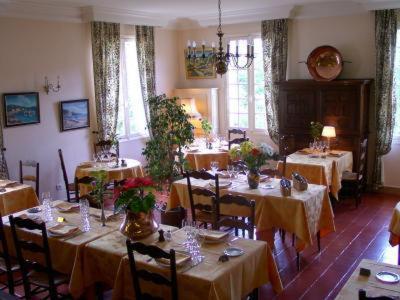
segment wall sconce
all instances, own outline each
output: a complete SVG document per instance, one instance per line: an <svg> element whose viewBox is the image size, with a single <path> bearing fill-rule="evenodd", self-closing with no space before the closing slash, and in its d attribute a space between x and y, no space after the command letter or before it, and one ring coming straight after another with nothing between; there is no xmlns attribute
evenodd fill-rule
<svg viewBox="0 0 400 300"><path fill-rule="evenodd" d="M45 76L45 82L44 89L47 95L51 91L56 93L60 91L61 87L60 83L59 76L57 76L57 84L49 83L47 76Z"/></svg>
<svg viewBox="0 0 400 300"><path fill-rule="evenodd" d="M186 99L181 99L180 102L183 106L184 104L184 109L187 114L189 114L190 118L195 119L201 119L202 115L198 112L195 100L194 98L184 98Z"/></svg>

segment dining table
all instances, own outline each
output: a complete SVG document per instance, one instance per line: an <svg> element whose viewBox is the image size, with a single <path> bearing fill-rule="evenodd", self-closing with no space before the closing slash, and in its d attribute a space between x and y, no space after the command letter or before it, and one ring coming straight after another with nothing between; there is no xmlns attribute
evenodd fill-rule
<svg viewBox="0 0 400 300"><path fill-rule="evenodd" d="M26 184L22 184L18 182L10 180L0 180L0 212L2 216L33 207L39 205L38 198L32 186Z"/></svg>
<svg viewBox="0 0 400 300"><path fill-rule="evenodd" d="M188 163L190 168L194 170L210 169L211 162L215 161L219 163L218 164L220 169L227 169L229 162L229 154L227 146L223 146L219 147L214 147L210 149L203 147L190 148L183 150L184 156Z"/></svg>
<svg viewBox="0 0 400 300"><path fill-rule="evenodd" d="M119 181L128 178L143 177L145 173L144 172L143 167L140 161L132 159L124 159L126 163L124 166L120 162L117 166L114 162L92 162L92 161L80 163L76 168L75 177L80 178L87 176L92 176L92 173L96 171L102 170L106 172L106 182ZM93 188L89 185L81 185L79 188L81 194L87 194Z"/></svg>
<svg viewBox="0 0 400 300"><path fill-rule="evenodd" d="M280 179L268 178L268 181L260 184L258 188L254 189L249 188L246 177L239 174L238 178L228 179L220 179L220 183L228 181L229 184L224 188L220 188L220 195L230 194L243 196L250 200L255 200L255 224L258 237L266 240L273 248L275 228L279 228L295 234L296 238L296 242L295 247L299 252L309 245L313 245L313 239L319 231L321 237L331 232L335 231L334 217L326 186L320 185L308 184L307 190L303 191L298 191L292 187L291 196L282 196L280 188ZM172 184L167 205L167 210L180 206L190 210L190 203L187 182L186 178L176 181ZM191 178L191 184L194 189L195 187L213 189L211 181ZM237 207L232 205L228 206L223 205L220 209L221 215L228 215L231 213L238 213ZM209 199L199 198L198 201L206 201Z"/></svg>
<svg viewBox="0 0 400 300"><path fill-rule="evenodd" d="M356 268L341 290L339 292L335 299L338 300L350 300L359 299L359 289L365 290L367 297L389 296L397 300L400 296L400 282L391 283L383 282L376 277L379 272L388 272L400 275L400 266L375 261L367 259L363 259ZM370 275L367 274L363 275L364 273L360 274L360 268L366 269L370 271Z"/></svg>
<svg viewBox="0 0 400 300"><path fill-rule="evenodd" d="M272 252L266 242L239 238L234 238L220 243L203 243L200 254L205 257L200 263L185 265L177 268L178 299L194 299L205 300L227 299L238 300L243 299L254 290L269 282L276 293L280 293L283 288ZM119 265L112 295L112 300L135 299L128 256L124 256ZM149 271L154 271L168 274L169 269L161 266L154 260L149 260L148 256L134 253L137 268L143 268ZM186 235L184 229L172 232L172 240L163 242L152 242L157 246L167 251L172 248L180 251ZM166 287L155 288L147 282L141 281L142 292L147 292L164 299L169 299L169 293ZM223 262L219 260L227 247L239 247L244 253L237 257L229 257L228 261Z"/></svg>
<svg viewBox="0 0 400 300"><path fill-rule="evenodd" d="M353 156L351 151L338 150L334 150L325 153L321 152L316 152L306 148L293 153L288 156L284 176L290 178L293 172L297 172L306 178L311 183L323 185L327 186L335 199L339 199L339 193L341 186L342 175L344 171L352 172L353 164ZM283 162L278 162L278 169L283 173Z"/></svg>

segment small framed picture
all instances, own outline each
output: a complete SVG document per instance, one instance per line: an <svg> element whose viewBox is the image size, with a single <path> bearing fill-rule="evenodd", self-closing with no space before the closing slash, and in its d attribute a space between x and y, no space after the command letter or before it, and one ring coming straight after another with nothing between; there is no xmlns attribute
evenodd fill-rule
<svg viewBox="0 0 400 300"><path fill-rule="evenodd" d="M192 60L187 58L187 50L185 50L185 61L186 75L186 79L212 79L216 78L216 72L214 63L212 58L208 60L200 59L196 59ZM207 57L213 54L212 48L206 48L204 53ZM202 49L196 49L196 56L200 58L202 54Z"/></svg>
<svg viewBox="0 0 400 300"><path fill-rule="evenodd" d="M60 104L61 126L61 131L65 131L83 128L90 127L90 122L89 103L88 99L81 99L79 100L61 101Z"/></svg>
<svg viewBox="0 0 400 300"><path fill-rule="evenodd" d="M5 119L5 126L9 127L32 124L40 123L40 115L39 96L39 92L26 92L22 93L11 93L3 94L3 99Z"/></svg>

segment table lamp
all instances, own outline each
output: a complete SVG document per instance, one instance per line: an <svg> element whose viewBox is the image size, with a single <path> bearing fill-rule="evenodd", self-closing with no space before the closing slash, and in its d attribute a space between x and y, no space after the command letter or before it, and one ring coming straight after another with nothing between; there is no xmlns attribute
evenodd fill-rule
<svg viewBox="0 0 400 300"><path fill-rule="evenodd" d="M199 119L202 117L200 113L198 111L196 105L195 99L193 98L188 98L184 99L181 99L180 102L184 107L185 112L189 115L191 119Z"/></svg>
<svg viewBox="0 0 400 300"><path fill-rule="evenodd" d="M332 138L336 137L335 128L336 127L330 126L325 126L323 127L322 136L327 138L328 142L328 150L330 150L330 138Z"/></svg>

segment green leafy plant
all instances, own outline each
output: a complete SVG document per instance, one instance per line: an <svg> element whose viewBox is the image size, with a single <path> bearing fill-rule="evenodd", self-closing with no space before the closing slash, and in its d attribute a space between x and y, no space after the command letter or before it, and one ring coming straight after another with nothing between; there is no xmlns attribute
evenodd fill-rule
<svg viewBox="0 0 400 300"><path fill-rule="evenodd" d="M323 126L320 122L316 122L312 121L310 124L310 135L311 135L313 139L317 140L321 137L323 128Z"/></svg>
<svg viewBox="0 0 400 300"><path fill-rule="evenodd" d="M122 186L115 188L114 193L114 210L116 214L124 210L128 210L137 213L148 213L154 208L156 200L155 196L152 192L154 189L154 184L151 178L145 177L141 178L128 178Z"/></svg>
<svg viewBox="0 0 400 300"><path fill-rule="evenodd" d="M278 160L278 154L271 147L264 143L259 146L254 146L253 142L247 141L240 144L239 146L231 148L229 152L230 157L234 160L241 160L245 163L249 170L255 171L259 170L261 166L265 164L267 160Z"/></svg>
<svg viewBox="0 0 400 300"><path fill-rule="evenodd" d="M104 194L108 184L107 183L106 178L107 180L107 172L104 170L99 170L97 171L93 171L89 174L95 179L92 183L91 182L92 188L91 194L95 200L99 205L102 205L104 201Z"/></svg>
<svg viewBox="0 0 400 300"><path fill-rule="evenodd" d="M177 98L168 98L164 95L149 97L148 103L150 118L148 126L151 133L150 139L146 142L146 146L141 153L145 156L148 163L146 167L151 178L157 183L161 185L167 182L171 184L174 179L179 175L179 168L184 165L184 159L181 150L187 143L192 143L194 139L193 132L194 126L189 122L190 116L184 111L184 106L177 103ZM177 162L175 159L177 152L179 158Z"/></svg>
<svg viewBox="0 0 400 300"><path fill-rule="evenodd" d="M212 126L210 122L209 122L207 118L201 120L201 127L203 131L206 136L209 136L212 130Z"/></svg>

